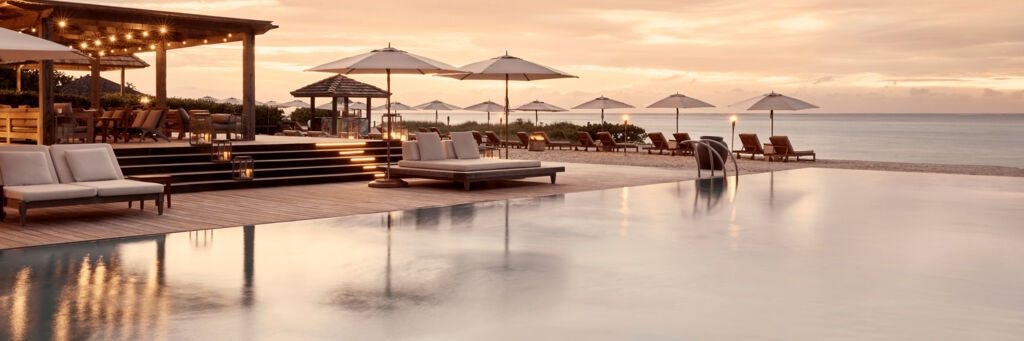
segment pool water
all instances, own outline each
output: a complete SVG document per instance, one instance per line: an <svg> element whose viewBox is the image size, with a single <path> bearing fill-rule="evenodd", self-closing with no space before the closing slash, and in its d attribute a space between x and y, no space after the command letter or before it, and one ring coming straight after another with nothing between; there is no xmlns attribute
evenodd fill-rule
<svg viewBox="0 0 1024 341"><path fill-rule="evenodd" d="M1019 340L1024 331L1024 179L1015 178L817 169L803 169L741 176L727 181L693 181L355 216L0 251L0 340L85 339L164 340L398 339L435 340L524 339L686 339L787 340L798 339L883 340L938 339Z"/></svg>

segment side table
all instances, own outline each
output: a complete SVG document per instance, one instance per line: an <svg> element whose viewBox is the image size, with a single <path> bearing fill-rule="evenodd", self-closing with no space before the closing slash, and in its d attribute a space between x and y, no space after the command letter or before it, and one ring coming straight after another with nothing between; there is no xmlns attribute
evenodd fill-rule
<svg viewBox="0 0 1024 341"><path fill-rule="evenodd" d="M172 176L168 174L152 174L150 175L140 175L128 176L126 179L146 182L157 183L164 185L164 193L166 197L167 208L171 208ZM140 209L143 209L144 201L140 201ZM129 202L129 208L132 207L132 202Z"/></svg>

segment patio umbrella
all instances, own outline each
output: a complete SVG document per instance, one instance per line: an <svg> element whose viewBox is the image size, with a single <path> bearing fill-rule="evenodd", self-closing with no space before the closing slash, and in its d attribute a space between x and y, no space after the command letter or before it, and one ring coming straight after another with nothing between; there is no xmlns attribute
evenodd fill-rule
<svg viewBox="0 0 1024 341"><path fill-rule="evenodd" d="M243 102L239 99L232 97L228 97L230 98L223 99L220 103L237 105L241 105L242 103Z"/></svg>
<svg viewBox="0 0 1024 341"><path fill-rule="evenodd" d="M770 110L771 130L770 129L771 136L774 136L774 110L797 110L817 108L819 107L801 100L779 94L772 91L771 93L760 96L761 98L746 110Z"/></svg>
<svg viewBox="0 0 1024 341"><path fill-rule="evenodd" d="M293 100L288 102L282 103L277 106L282 107L307 107L310 105L300 100Z"/></svg>
<svg viewBox="0 0 1024 341"><path fill-rule="evenodd" d="M210 96L205 96L199 99L199 100L203 101L207 101L216 103L220 103L222 101L218 99Z"/></svg>
<svg viewBox="0 0 1024 341"><path fill-rule="evenodd" d="M465 108L462 110L473 111L482 111L487 112L487 122L489 125L491 111L504 111L505 107L491 101L485 101Z"/></svg>
<svg viewBox="0 0 1024 341"><path fill-rule="evenodd" d="M263 105L265 105L269 107L278 107L282 106L276 101L271 100L271 101L264 102Z"/></svg>
<svg viewBox="0 0 1024 341"><path fill-rule="evenodd" d="M91 60L91 58L79 51L55 42L4 28L0 28L0 61L35 60Z"/></svg>
<svg viewBox="0 0 1024 341"><path fill-rule="evenodd" d="M507 119L509 109L508 84L509 80L524 81L564 78L578 78L577 76L511 56L506 53L505 55L459 67L459 73L443 74L441 76L464 80L505 80L505 116ZM509 120L505 119L505 139L509 139ZM509 157L507 144L506 146L506 158Z"/></svg>
<svg viewBox="0 0 1024 341"><path fill-rule="evenodd" d="M692 97L688 97L678 93L671 95L646 107L649 108L676 108L676 132L679 133L679 108L686 108L713 107L715 106Z"/></svg>
<svg viewBox="0 0 1024 341"><path fill-rule="evenodd" d="M576 106L571 109L601 109L601 116L602 124L606 123L605 122L604 115L604 109L630 108L634 108L634 106L615 100L602 96L595 99Z"/></svg>
<svg viewBox="0 0 1024 341"><path fill-rule="evenodd" d="M539 111L556 112L566 111L568 110L537 100L520 106L514 109L517 110L531 110L535 111L535 124L539 124Z"/></svg>
<svg viewBox="0 0 1024 341"><path fill-rule="evenodd" d="M438 121L438 110L458 110L462 109L462 108L449 104L443 102L439 100L435 100L430 102L429 102L416 106L417 109L424 110L435 110L435 126Z"/></svg>
<svg viewBox="0 0 1024 341"><path fill-rule="evenodd" d="M390 83L391 73L406 74L426 74L452 72L459 72L456 68L448 64L393 48L389 44L387 48L373 50L367 53L349 57L311 68L307 71L331 72L341 74L386 74L388 95L387 102L387 113L391 112ZM390 175L391 153L391 137L387 136L385 141L387 148L387 158L385 178L381 180L375 180L370 183L370 187L399 187L408 185L399 179L391 179ZM391 134L392 116L388 114L388 133Z"/></svg>
<svg viewBox="0 0 1024 341"><path fill-rule="evenodd" d="M389 104L387 104L372 108L374 109L372 110L386 110L390 105L390 110L396 112L399 110L418 110L414 107L411 107L403 104L399 102L392 102Z"/></svg>

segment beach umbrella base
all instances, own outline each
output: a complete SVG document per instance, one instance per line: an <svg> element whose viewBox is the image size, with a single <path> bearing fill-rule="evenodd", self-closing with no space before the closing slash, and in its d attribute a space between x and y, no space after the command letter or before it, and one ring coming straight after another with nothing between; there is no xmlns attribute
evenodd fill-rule
<svg viewBox="0 0 1024 341"><path fill-rule="evenodd" d="M378 179L373 181L368 184L369 187L374 188L400 188L409 186L408 182L398 178L392 178L388 179Z"/></svg>

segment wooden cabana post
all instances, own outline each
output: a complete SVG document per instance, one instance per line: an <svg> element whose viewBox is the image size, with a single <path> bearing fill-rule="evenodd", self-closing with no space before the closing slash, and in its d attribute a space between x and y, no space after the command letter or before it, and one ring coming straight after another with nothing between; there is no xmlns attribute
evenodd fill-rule
<svg viewBox="0 0 1024 341"><path fill-rule="evenodd" d="M44 60L39 62L38 85L38 96L41 115L40 116L41 121L38 126L42 133L41 144L48 145L53 145L56 141L56 127L54 107L54 64L52 60ZM53 21L48 17L44 17L39 19L39 26L38 30L42 39L53 40Z"/></svg>
<svg viewBox="0 0 1024 341"><path fill-rule="evenodd" d="M92 58L90 69L90 109L96 109L100 107L101 89L101 81L100 70L101 72L100 62L101 56L97 55Z"/></svg>

